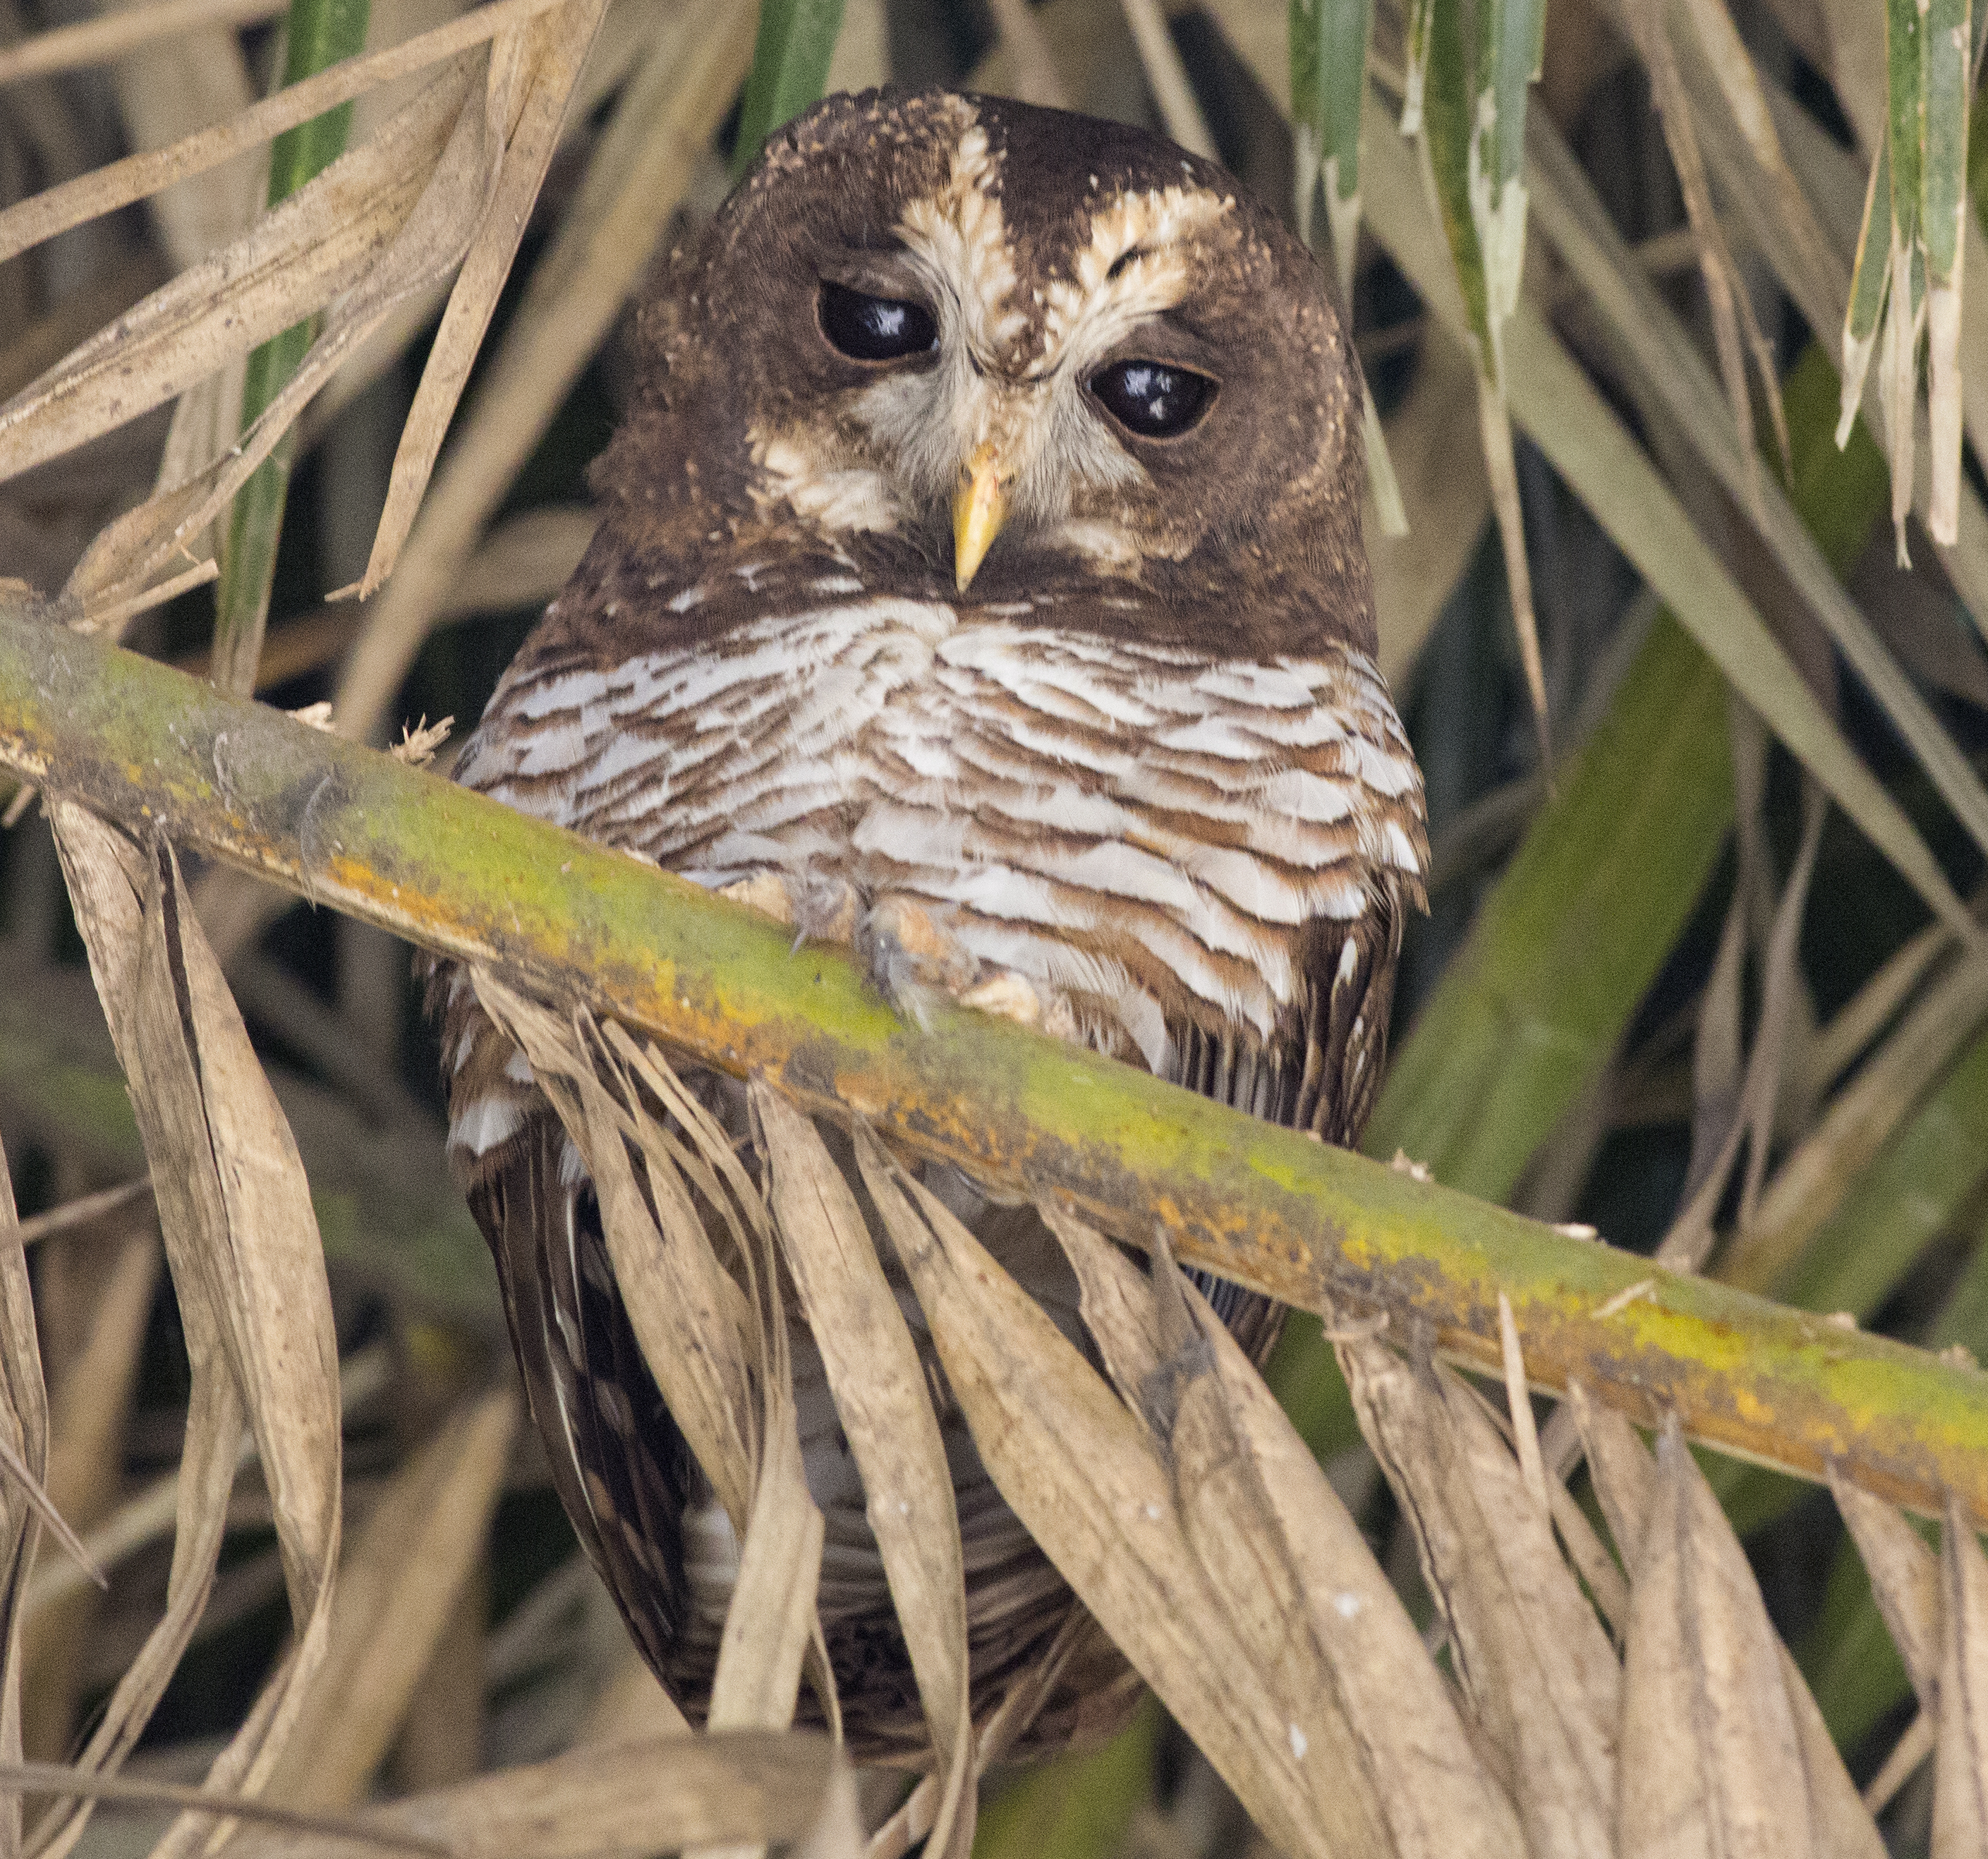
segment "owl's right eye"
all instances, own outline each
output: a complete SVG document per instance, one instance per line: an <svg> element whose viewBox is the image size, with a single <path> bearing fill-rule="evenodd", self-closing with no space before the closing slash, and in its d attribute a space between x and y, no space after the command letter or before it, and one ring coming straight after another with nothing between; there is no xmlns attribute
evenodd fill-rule
<svg viewBox="0 0 1988 1859"><path fill-rule="evenodd" d="M874 296L830 281L823 282L818 313L822 330L832 345L850 359L867 362L890 361L928 353L938 346L938 326L933 312L918 302Z"/></svg>

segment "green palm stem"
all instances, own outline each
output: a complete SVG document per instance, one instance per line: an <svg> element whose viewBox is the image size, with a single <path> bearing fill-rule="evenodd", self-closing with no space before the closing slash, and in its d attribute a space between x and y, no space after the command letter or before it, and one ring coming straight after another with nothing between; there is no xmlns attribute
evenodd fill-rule
<svg viewBox="0 0 1988 1859"><path fill-rule="evenodd" d="M218 586L212 677L222 688L245 695L252 691L265 625L294 448L294 428L238 492L230 510ZM292 0L287 22L286 56L281 83L286 88L363 50L370 19L370 0ZM275 207L312 179L345 150L352 112L347 103L279 136L272 145L267 204ZM314 319L292 326L251 353L245 375L240 427L245 431L297 370L316 333Z"/></svg>
<svg viewBox="0 0 1988 1859"><path fill-rule="evenodd" d="M839 951L793 948L787 930L635 860L124 651L73 634L28 601L0 604L0 760L36 785L456 958L490 965L549 999L613 1017L725 1073L765 1076L812 1111L846 1120L859 1116L906 1148L1062 1202L1117 1238L1147 1247L1164 1235L1182 1258L1319 1314L1384 1312L1393 1339L1489 1368L1499 1364L1499 1297L1510 1299L1534 1387L1558 1392L1575 1381L1643 1425L1673 1412L1696 1439L1814 1479L1832 1458L1879 1496L1936 1512L1949 1492L1988 1523L1988 1375L1565 1234L1434 1183L1246 1117L1128 1067L998 1020L941 1007L928 1034L902 1022Z"/></svg>

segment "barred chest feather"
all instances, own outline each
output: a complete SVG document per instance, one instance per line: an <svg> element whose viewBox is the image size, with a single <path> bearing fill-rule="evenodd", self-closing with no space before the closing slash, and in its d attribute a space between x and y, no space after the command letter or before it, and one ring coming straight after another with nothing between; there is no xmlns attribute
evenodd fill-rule
<svg viewBox="0 0 1988 1859"><path fill-rule="evenodd" d="M1307 961L1323 927L1344 926L1341 941L1421 885L1420 778L1378 672L1351 648L1257 664L1060 630L1053 603L992 608L877 597L765 617L698 647L640 652L608 664L576 644L522 663L500 688L458 772L471 785L718 889L774 870L799 894L846 884L864 907L895 896L922 905L986 972L1023 977L1090 1043L1172 1077L1195 1029L1275 1052L1306 1009ZM688 608L705 597L694 583L668 603Z"/></svg>

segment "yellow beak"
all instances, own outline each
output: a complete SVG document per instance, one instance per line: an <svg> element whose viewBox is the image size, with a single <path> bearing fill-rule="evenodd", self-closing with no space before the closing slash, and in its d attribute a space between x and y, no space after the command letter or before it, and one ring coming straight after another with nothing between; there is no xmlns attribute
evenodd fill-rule
<svg viewBox="0 0 1988 1859"><path fill-rule="evenodd" d="M953 500L956 585L962 592L967 588L1002 527L1007 512L1007 486L1013 475L991 441L980 444L964 470Z"/></svg>

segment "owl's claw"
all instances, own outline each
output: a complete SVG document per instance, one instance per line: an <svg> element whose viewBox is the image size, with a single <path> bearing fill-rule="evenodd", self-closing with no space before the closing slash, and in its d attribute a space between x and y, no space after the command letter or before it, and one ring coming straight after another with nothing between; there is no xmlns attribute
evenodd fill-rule
<svg viewBox="0 0 1988 1859"><path fill-rule="evenodd" d="M881 898L866 918L857 945L877 987L901 1012L922 1030L930 1031L930 1005L940 995L962 1006L1070 1039L1080 1036L1076 1019L1067 998L1060 992L1046 993L1030 979L1014 970L992 968L972 955L945 925L925 908L902 897Z"/></svg>
<svg viewBox="0 0 1988 1859"><path fill-rule="evenodd" d="M864 919L857 939L857 948L877 988L898 1011L924 1031L930 1031L929 999L937 992L958 999L975 984L979 964L924 908L899 896L880 899Z"/></svg>
<svg viewBox="0 0 1988 1859"><path fill-rule="evenodd" d="M716 894L744 904L796 931L792 953L810 944L848 946L854 942L857 918L857 894L847 880L809 874L794 875L768 870L721 888Z"/></svg>

